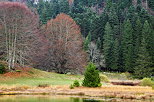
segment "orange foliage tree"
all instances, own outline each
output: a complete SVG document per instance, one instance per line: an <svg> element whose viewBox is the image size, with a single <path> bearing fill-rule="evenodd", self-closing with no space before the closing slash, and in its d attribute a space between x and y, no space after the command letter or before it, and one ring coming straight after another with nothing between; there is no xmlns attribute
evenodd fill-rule
<svg viewBox="0 0 154 102"><path fill-rule="evenodd" d="M82 38L79 27L71 17L63 13L60 13L55 19L51 19L51 20L47 22L47 24L43 26L43 30L45 31L46 45L47 45L43 52L45 53L43 59L45 60L41 62L43 63L38 63L45 68L46 66L48 70L53 70L59 73L65 73L70 72L77 73L81 73L84 71L84 67L86 64L86 53L84 52L82 47L83 43Z"/></svg>

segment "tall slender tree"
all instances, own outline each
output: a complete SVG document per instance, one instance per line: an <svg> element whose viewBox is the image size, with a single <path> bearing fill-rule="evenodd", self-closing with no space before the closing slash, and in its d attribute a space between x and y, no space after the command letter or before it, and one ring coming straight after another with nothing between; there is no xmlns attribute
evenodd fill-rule
<svg viewBox="0 0 154 102"><path fill-rule="evenodd" d="M125 71L127 71L132 72L133 70L133 31L132 26L129 20L126 20L124 23L123 33L122 44L122 49L123 55L124 67Z"/></svg>
<svg viewBox="0 0 154 102"><path fill-rule="evenodd" d="M113 34L112 29L108 21L105 27L105 34L103 38L104 38L103 47L103 51L105 58L106 66L107 68L111 68L112 62L112 52L113 48L112 50L113 44L113 39L114 41L113 36Z"/></svg>
<svg viewBox="0 0 154 102"><path fill-rule="evenodd" d="M138 60L137 58L136 64L137 64L135 68L135 76L138 78L150 77L154 74L153 73L152 71L154 70L154 68L151 67L151 58L148 52L146 47L147 45L145 41L145 38L143 38L141 44L138 55Z"/></svg>
<svg viewBox="0 0 154 102"><path fill-rule="evenodd" d="M145 41L147 44L147 48L150 55L152 59L151 62L153 62L153 67L154 65L154 49L153 51L154 47L154 39L153 41L154 37L154 29L153 31L149 23L147 22L149 21L145 21L143 28L142 34L145 39Z"/></svg>

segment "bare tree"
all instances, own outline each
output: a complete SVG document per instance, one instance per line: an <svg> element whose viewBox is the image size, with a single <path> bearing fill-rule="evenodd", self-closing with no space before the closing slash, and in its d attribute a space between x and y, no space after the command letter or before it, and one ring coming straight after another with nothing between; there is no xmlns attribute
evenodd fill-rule
<svg viewBox="0 0 154 102"><path fill-rule="evenodd" d="M45 67L50 70L54 70L59 73L65 73L70 72L77 73L81 73L84 71L84 67L86 63L86 53L83 51L82 46L83 43L82 38L79 27L71 17L67 15L62 13L63 14L59 14L56 18L49 21L48 21L47 25L43 26L43 28L45 32L45 36L47 45L44 52L46 52L44 55L44 62L38 64L42 64L41 66Z"/></svg>
<svg viewBox="0 0 154 102"><path fill-rule="evenodd" d="M13 69L15 65L15 63L19 63L20 65L24 65L28 61L27 59L30 54L33 50L32 47L34 44L37 38L36 38L38 31L38 18L36 14L32 12L31 11L28 7L23 4L15 2L0 2L0 33L1 38L0 40L1 44L0 48L4 48L3 50L6 54L6 60L8 63L8 65L9 69Z"/></svg>

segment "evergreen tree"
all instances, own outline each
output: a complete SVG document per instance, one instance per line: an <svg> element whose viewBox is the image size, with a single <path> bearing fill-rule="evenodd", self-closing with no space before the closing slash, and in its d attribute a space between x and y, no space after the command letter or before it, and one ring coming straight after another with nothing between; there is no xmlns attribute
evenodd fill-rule
<svg viewBox="0 0 154 102"><path fill-rule="evenodd" d="M83 46L85 51L87 51L89 49L89 45L91 41L91 34L90 31L84 42L84 45Z"/></svg>
<svg viewBox="0 0 154 102"><path fill-rule="evenodd" d="M83 81L83 84L81 85L88 87L100 87L101 85L99 74L99 72L100 71L96 70L96 66L92 63L89 63L87 67L86 66L86 70L84 76L85 77Z"/></svg>
<svg viewBox="0 0 154 102"><path fill-rule="evenodd" d="M69 5L68 0L64 0L60 1L60 8L59 8L61 13L63 13L68 14L69 12Z"/></svg>
<svg viewBox="0 0 154 102"><path fill-rule="evenodd" d="M112 28L113 28L114 25L118 25L118 17L116 13L116 9L112 6L112 8L111 6L109 12L105 12L108 14L108 20Z"/></svg>
<svg viewBox="0 0 154 102"><path fill-rule="evenodd" d="M134 29L134 30L133 34L134 32L133 37L134 51L134 62L135 60L134 64L136 62L137 56L139 49L140 45L141 47L142 33L142 25L139 18L136 20L136 23Z"/></svg>
<svg viewBox="0 0 154 102"><path fill-rule="evenodd" d="M103 51L105 58L106 66L107 68L111 68L112 62L112 54L113 40L113 34L112 29L109 23L108 21L105 27L105 34L103 38L104 38L103 47Z"/></svg>
<svg viewBox="0 0 154 102"><path fill-rule="evenodd" d="M45 5L43 9L42 7L42 13L40 17L40 19L42 22L42 24L46 24L46 23L48 19L47 20L48 17L47 16L48 12L47 14L47 9Z"/></svg>
<svg viewBox="0 0 154 102"><path fill-rule="evenodd" d="M141 4L141 0L137 0L137 4L140 5Z"/></svg>
<svg viewBox="0 0 154 102"><path fill-rule="evenodd" d="M128 10L126 17L126 19L129 19L131 23L133 28L135 27L135 23L138 16L138 12L137 14L136 11L135 5L134 7L133 5L129 7Z"/></svg>
<svg viewBox="0 0 154 102"><path fill-rule="evenodd" d="M135 71L135 73L134 73L137 78L151 77L153 73L152 71L153 69L151 66L151 61L150 63L151 59L147 50L146 45L147 47L145 40L145 38L142 39L140 50L139 48L138 58L136 62L137 66L136 64Z"/></svg>
<svg viewBox="0 0 154 102"><path fill-rule="evenodd" d="M113 57L112 66L111 64L112 67L113 72L114 71L118 71L119 65L118 60L119 62L119 42L117 38L114 40L113 46L113 50L112 57L113 55L112 59Z"/></svg>
<svg viewBox="0 0 154 102"><path fill-rule="evenodd" d="M147 49L152 59L152 60L150 61L154 63L154 29L153 31L148 22L149 21L145 21L143 28L142 34L145 39L145 41L147 44ZM153 64L152 66L154 66Z"/></svg>
<svg viewBox="0 0 154 102"><path fill-rule="evenodd" d="M124 22L123 34L122 39L122 48L123 56L124 66L123 66L126 72L127 71L132 72L133 70L133 48L134 50L133 45L133 30L131 24L129 20L128 20Z"/></svg>
<svg viewBox="0 0 154 102"><path fill-rule="evenodd" d="M92 31L92 40L94 40L98 38L100 38L100 39L102 43L104 39L103 38L104 34L105 26L108 20L107 14L103 13L103 15L102 13L100 17L97 16L94 20L92 24L91 33Z"/></svg>
<svg viewBox="0 0 154 102"><path fill-rule="evenodd" d="M154 0L148 0L148 4L149 8L151 8L154 12Z"/></svg>

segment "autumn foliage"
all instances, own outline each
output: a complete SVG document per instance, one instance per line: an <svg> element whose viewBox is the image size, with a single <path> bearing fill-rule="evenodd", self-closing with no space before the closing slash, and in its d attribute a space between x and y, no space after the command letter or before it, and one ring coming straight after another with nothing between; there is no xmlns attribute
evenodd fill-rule
<svg viewBox="0 0 154 102"><path fill-rule="evenodd" d="M86 64L86 55L82 48L82 44L83 44L82 38L79 27L71 17L63 13L58 15L55 19L51 19L51 20L47 22L47 24L42 26L41 29L40 29L38 16L36 12L30 10L26 5L16 2L0 2L0 55L0 59L6 61L8 64L8 69L11 70L15 70L16 64L24 67L24 65L34 65L34 66L42 69L48 71L54 71L60 73L65 73L69 72L74 73L81 73L84 71L84 67Z"/></svg>
<svg viewBox="0 0 154 102"><path fill-rule="evenodd" d="M38 67L43 67L47 69L48 70L53 70L59 73L65 73L70 72L77 73L81 73L84 71L84 67L86 63L85 53L82 48L82 44L83 44L82 38L79 27L71 17L63 13L61 14L59 14L55 19L51 19L51 20L47 22L47 24L42 27L43 32L44 30L44 35L46 39L46 48L43 49L44 54L42 57L42 59L40 59L42 62L39 61L39 63Z"/></svg>
<svg viewBox="0 0 154 102"><path fill-rule="evenodd" d="M17 63L21 65L28 64L30 55L32 55L33 50L34 48L34 44L36 44L38 34L38 30L39 20L37 15L29 9L26 5L16 2L0 2L0 44L0 49L5 55L4 61L5 59L8 63L8 65L9 69L13 69L15 65L15 63Z"/></svg>

